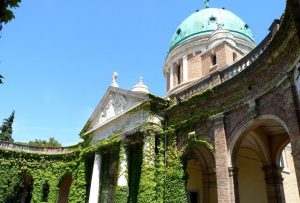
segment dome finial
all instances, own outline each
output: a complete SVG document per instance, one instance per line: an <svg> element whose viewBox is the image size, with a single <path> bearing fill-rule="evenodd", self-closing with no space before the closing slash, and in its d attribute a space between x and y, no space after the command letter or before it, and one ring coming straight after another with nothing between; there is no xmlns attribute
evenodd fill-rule
<svg viewBox="0 0 300 203"><path fill-rule="evenodd" d="M150 93L147 85L144 84L143 77L140 77L140 81L132 88L132 91L137 92L145 93L148 94Z"/></svg>
<svg viewBox="0 0 300 203"><path fill-rule="evenodd" d="M112 76L112 82L111 86L115 87L119 87L118 82L117 84L118 74L117 72L114 72Z"/></svg>
<svg viewBox="0 0 300 203"><path fill-rule="evenodd" d="M209 4L209 0L204 0L205 8L209 8L210 7Z"/></svg>
<svg viewBox="0 0 300 203"><path fill-rule="evenodd" d="M144 84L143 80L144 80L142 76L140 78L139 84Z"/></svg>

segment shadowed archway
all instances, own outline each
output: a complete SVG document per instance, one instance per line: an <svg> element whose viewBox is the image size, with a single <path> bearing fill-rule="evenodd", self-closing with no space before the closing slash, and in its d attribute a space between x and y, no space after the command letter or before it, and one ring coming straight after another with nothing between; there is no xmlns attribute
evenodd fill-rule
<svg viewBox="0 0 300 203"><path fill-rule="evenodd" d="M69 174L68 174L64 176L63 177L60 182L59 187L59 196L58 203L68 203L68 199L69 195L72 182L72 176Z"/></svg>

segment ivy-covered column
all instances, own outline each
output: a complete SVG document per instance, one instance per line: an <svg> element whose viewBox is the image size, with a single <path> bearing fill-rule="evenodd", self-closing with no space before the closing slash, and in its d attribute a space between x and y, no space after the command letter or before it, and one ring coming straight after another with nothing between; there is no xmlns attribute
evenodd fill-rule
<svg viewBox="0 0 300 203"><path fill-rule="evenodd" d="M101 181L100 194L100 203L113 203L114 201L114 197L116 186L115 188L118 178L118 172L119 152L119 146L117 149L112 147L109 148L102 152L101 174L100 183Z"/></svg>
<svg viewBox="0 0 300 203"><path fill-rule="evenodd" d="M158 202L155 189L156 189L155 172L155 136L154 132L150 131L149 131L145 133L142 158L141 175L140 184L138 196L138 203Z"/></svg>
<svg viewBox="0 0 300 203"><path fill-rule="evenodd" d="M121 143L120 147L119 156L119 162L118 169L119 171L117 184L115 198L114 202L117 203L127 203L128 195L129 191L128 190L128 171L127 166L128 168L127 159L125 145L124 143Z"/></svg>
<svg viewBox="0 0 300 203"><path fill-rule="evenodd" d="M233 190L231 187L231 182L228 169L229 169L228 160L228 156L227 143L225 133L224 122L224 118L223 114L220 114L215 116L211 117L211 119L213 123L213 128L215 144L215 151L216 171L217 187L218 203L227 203L236 201L232 198L231 193Z"/></svg>
<svg viewBox="0 0 300 203"><path fill-rule="evenodd" d="M80 157L77 161L78 164L75 165L77 165L76 169L71 172L72 176L72 181L70 189L69 198L69 203L84 202L88 201L87 200L87 192L86 188L87 183L86 168L86 157Z"/></svg>
<svg viewBox="0 0 300 203"><path fill-rule="evenodd" d="M99 195L100 182L100 178L101 174L100 175L101 169L101 159L102 161L101 155L97 154L95 154L94 164L93 168L92 179L90 188L89 203L98 203Z"/></svg>
<svg viewBox="0 0 300 203"><path fill-rule="evenodd" d="M176 136L173 130L170 130L166 133L168 146L166 148L166 153L165 180L164 203L186 203L188 202L186 190L185 185L185 174L183 165L181 161L181 155L176 145Z"/></svg>

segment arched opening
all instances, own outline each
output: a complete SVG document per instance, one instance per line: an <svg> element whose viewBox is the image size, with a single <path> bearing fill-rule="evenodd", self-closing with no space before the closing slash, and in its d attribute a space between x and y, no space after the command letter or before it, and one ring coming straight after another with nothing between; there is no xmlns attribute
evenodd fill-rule
<svg viewBox="0 0 300 203"><path fill-rule="evenodd" d="M20 202L23 203L30 203L32 197L33 185L33 180L32 176L26 173L25 173L21 176L23 176L23 187L22 189Z"/></svg>
<svg viewBox="0 0 300 203"><path fill-rule="evenodd" d="M187 152L185 156L186 164L186 170L187 180L186 184L189 203L217 203L216 177L215 170L214 158L211 152L206 148L202 146L198 146L194 147Z"/></svg>
<svg viewBox="0 0 300 203"><path fill-rule="evenodd" d="M283 185L285 197L286 202L291 203L296 203L300 202L300 199L298 194L298 190L296 174L294 164L293 158L291 152L292 152L290 143L288 143L283 149L278 151L281 152L279 157L278 158L279 165L281 169L281 172L283 180Z"/></svg>
<svg viewBox="0 0 300 203"><path fill-rule="evenodd" d="M236 163L238 170L238 177L240 201L243 202L252 202L254 197L256 198L255 202L267 202L267 195L266 186L264 178L263 163L259 156L252 149L246 148L241 148L238 153L237 161Z"/></svg>
<svg viewBox="0 0 300 203"><path fill-rule="evenodd" d="M48 198L50 189L50 186L47 180L43 185L42 188L42 199L41 197L42 201L43 202L48 202Z"/></svg>
<svg viewBox="0 0 300 203"><path fill-rule="evenodd" d="M70 189L72 182L72 177L69 173L68 175L65 175L61 180L59 184L59 198L58 203L68 203L68 200Z"/></svg>
<svg viewBox="0 0 300 203"><path fill-rule="evenodd" d="M237 60L237 56L236 52L233 52L233 62L236 62Z"/></svg>
<svg viewBox="0 0 300 203"><path fill-rule="evenodd" d="M180 69L182 69L181 65L178 65L176 68L177 83L178 85L181 84L182 80L181 77L182 79L182 70Z"/></svg>
<svg viewBox="0 0 300 203"><path fill-rule="evenodd" d="M232 151L232 163L238 172L238 179L235 191L236 195L242 203L261 202L261 203L274 202L280 203L281 202L286 202L285 196L286 196L292 192L290 190L284 191L282 169L280 165L280 156L283 149L289 141L289 136L284 124L282 121L275 117L262 117L257 119L250 125L244 128L237 138ZM296 192L298 189L296 185Z"/></svg>

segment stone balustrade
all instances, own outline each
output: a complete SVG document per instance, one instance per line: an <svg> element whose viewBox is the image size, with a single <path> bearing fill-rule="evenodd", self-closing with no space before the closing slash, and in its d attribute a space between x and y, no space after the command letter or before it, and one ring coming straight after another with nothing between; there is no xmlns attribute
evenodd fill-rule
<svg viewBox="0 0 300 203"><path fill-rule="evenodd" d="M75 150L80 146L78 145L77 145L69 147L40 147L30 146L25 144L21 144L6 142L1 141L0 144L0 150L9 150L14 151L31 152L43 154L60 154L70 152Z"/></svg>
<svg viewBox="0 0 300 203"><path fill-rule="evenodd" d="M248 67L265 51L269 45L271 41L273 34L271 33L269 33L265 39L248 54L240 60L237 62L228 67L222 68L224 69L219 70L220 74L221 82L226 82L224 81L228 80L239 73L244 70Z"/></svg>
<svg viewBox="0 0 300 203"><path fill-rule="evenodd" d="M176 99L178 103L179 102L183 100L185 100L198 93L201 92L206 89L226 81L230 79L241 72L247 68L262 54L263 54L269 45L275 33L273 29L258 46L257 46L249 53L244 57L235 63L230 66L227 66L215 71L204 77L190 84L183 90L177 93L175 93L169 96L171 100Z"/></svg>

